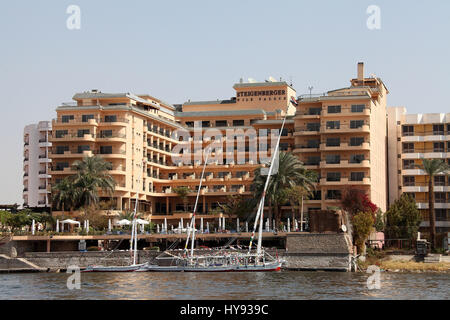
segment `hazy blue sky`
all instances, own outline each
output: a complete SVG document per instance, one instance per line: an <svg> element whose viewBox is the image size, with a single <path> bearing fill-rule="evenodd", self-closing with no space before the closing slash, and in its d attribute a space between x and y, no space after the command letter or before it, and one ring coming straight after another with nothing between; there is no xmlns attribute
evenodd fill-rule
<svg viewBox="0 0 450 320"><path fill-rule="evenodd" d="M286 79L291 77L298 94L307 93L308 86L312 85L316 93L348 86L350 79L356 75L356 63L363 60L366 65L366 75L373 73L382 78L389 89L388 103L393 106L404 105L410 113L427 112L450 112L447 96L450 82L450 1L366 1L362 0L344 1L212 1L113 1L109 0L35 1L2 1L0 8L0 93L3 124L0 128L3 154L0 185L0 203L22 203L23 127L30 123L54 118L56 106L71 99L74 93L95 88L107 92L149 93L170 103L181 103L187 100L228 98L233 95L232 85L242 77L263 80L271 76ZM81 7L81 30L70 30L66 28L67 7L72 4ZM365 24L369 15L365 12L369 5L378 5L381 10L381 30L369 30Z"/></svg>

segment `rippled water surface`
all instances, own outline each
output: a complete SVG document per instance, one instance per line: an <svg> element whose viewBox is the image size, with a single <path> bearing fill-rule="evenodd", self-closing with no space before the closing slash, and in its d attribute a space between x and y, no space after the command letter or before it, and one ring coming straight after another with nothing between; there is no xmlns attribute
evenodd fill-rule
<svg viewBox="0 0 450 320"><path fill-rule="evenodd" d="M450 274L426 273L415 274L381 273L381 290L368 290L366 285L369 274L359 273L319 272L287 272L257 273L81 273L81 290L69 290L66 285L69 274L59 273L0 274L0 299L415 299L450 299Z"/></svg>

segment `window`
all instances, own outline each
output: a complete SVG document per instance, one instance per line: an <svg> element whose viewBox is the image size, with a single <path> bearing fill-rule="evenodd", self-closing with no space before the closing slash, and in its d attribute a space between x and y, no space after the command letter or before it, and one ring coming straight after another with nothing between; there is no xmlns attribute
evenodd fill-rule
<svg viewBox="0 0 450 320"><path fill-rule="evenodd" d="M403 169L413 169L415 168L415 164L414 160L409 160L410 159L406 160L403 160Z"/></svg>
<svg viewBox="0 0 450 320"><path fill-rule="evenodd" d="M403 186L415 186L415 177L413 176L404 176L403 179Z"/></svg>
<svg viewBox="0 0 450 320"><path fill-rule="evenodd" d="M341 191L339 190L327 190L327 199L330 200L337 200L341 199Z"/></svg>
<svg viewBox="0 0 450 320"><path fill-rule="evenodd" d="M320 123L307 123L307 131L320 131Z"/></svg>
<svg viewBox="0 0 450 320"><path fill-rule="evenodd" d="M90 146L88 145L81 145L79 146L78 147L78 153L83 153L83 151L88 151L90 150Z"/></svg>
<svg viewBox="0 0 450 320"><path fill-rule="evenodd" d="M351 108L351 112L354 113L363 112L365 108L365 105L363 104L361 105L352 105Z"/></svg>
<svg viewBox="0 0 450 320"><path fill-rule="evenodd" d="M318 140L308 140L307 143L307 148L319 148L320 141Z"/></svg>
<svg viewBox="0 0 450 320"><path fill-rule="evenodd" d="M364 142L364 138L362 137L351 137L350 140L350 146L361 146Z"/></svg>
<svg viewBox="0 0 450 320"><path fill-rule="evenodd" d="M326 128L329 129L340 129L340 121L327 121L326 124Z"/></svg>
<svg viewBox="0 0 450 320"><path fill-rule="evenodd" d="M309 108L308 113L308 115L320 115L321 113L321 108Z"/></svg>
<svg viewBox="0 0 450 320"><path fill-rule="evenodd" d="M450 134L450 124L447 124L447 133Z"/></svg>
<svg viewBox="0 0 450 320"><path fill-rule="evenodd" d="M326 158L326 163L329 164L339 164L340 162L340 155L327 155Z"/></svg>
<svg viewBox="0 0 450 320"><path fill-rule="evenodd" d="M69 167L69 163L67 162L57 162L55 167L55 171L62 171L65 169L63 168L67 168Z"/></svg>
<svg viewBox="0 0 450 320"><path fill-rule="evenodd" d="M112 130L102 130L100 133L100 137L103 138L108 138L112 137Z"/></svg>
<svg viewBox="0 0 450 320"><path fill-rule="evenodd" d="M306 164L307 165L319 165L320 163L320 156L309 156L311 157L307 157Z"/></svg>
<svg viewBox="0 0 450 320"><path fill-rule="evenodd" d="M434 176L434 185L437 186L445 186L445 176L441 175L439 176Z"/></svg>
<svg viewBox="0 0 450 320"><path fill-rule="evenodd" d="M445 203L446 201L446 194L443 192L435 192L435 203Z"/></svg>
<svg viewBox="0 0 450 320"><path fill-rule="evenodd" d="M414 126L407 125L403 125L405 126L402 126L402 135L405 136L414 136Z"/></svg>
<svg viewBox="0 0 450 320"><path fill-rule="evenodd" d="M210 127L210 121L202 121L202 127Z"/></svg>
<svg viewBox="0 0 450 320"><path fill-rule="evenodd" d="M56 149L56 154L64 154L64 152L69 151L69 146L57 146Z"/></svg>
<svg viewBox="0 0 450 320"><path fill-rule="evenodd" d="M245 125L245 121L243 120L233 120L233 126L243 126Z"/></svg>
<svg viewBox="0 0 450 320"><path fill-rule="evenodd" d="M226 127L228 125L226 120L217 120L216 123L216 127Z"/></svg>
<svg viewBox="0 0 450 320"><path fill-rule="evenodd" d="M450 218L448 214L446 209L435 209L436 221L449 221L450 219L448 218Z"/></svg>
<svg viewBox="0 0 450 320"><path fill-rule="evenodd" d="M88 114L90 115L82 115L82 122L88 122L90 118L91 119L94 119L94 115L92 114Z"/></svg>
<svg viewBox="0 0 450 320"><path fill-rule="evenodd" d="M328 106L328 113L341 113L341 106L339 105L335 106Z"/></svg>
<svg viewBox="0 0 450 320"><path fill-rule="evenodd" d="M362 128L362 127L364 124L364 120L351 120L350 123L350 127L351 129Z"/></svg>
<svg viewBox="0 0 450 320"><path fill-rule="evenodd" d="M289 143L280 143L279 147L280 151L287 151L289 148Z"/></svg>
<svg viewBox="0 0 450 320"><path fill-rule="evenodd" d="M326 146L331 147L336 147L340 146L340 138L327 138L326 141Z"/></svg>
<svg viewBox="0 0 450 320"><path fill-rule="evenodd" d="M117 116L115 115L105 115L105 122L117 122Z"/></svg>
<svg viewBox="0 0 450 320"><path fill-rule="evenodd" d="M56 130L55 135L56 138L62 138L66 135L68 134L68 130Z"/></svg>
<svg viewBox="0 0 450 320"><path fill-rule="evenodd" d="M312 196L311 195L310 200L321 200L321 191L313 191Z"/></svg>
<svg viewBox="0 0 450 320"><path fill-rule="evenodd" d="M283 129L281 133L281 136L287 136L288 134L288 129Z"/></svg>
<svg viewBox="0 0 450 320"><path fill-rule="evenodd" d="M363 154L359 154L355 155L351 155L350 158L349 162L355 164L355 163L357 164L362 162L365 158Z"/></svg>
<svg viewBox="0 0 450 320"><path fill-rule="evenodd" d="M440 125L433 125L433 135L444 135L444 125L442 124L438 124Z"/></svg>
<svg viewBox="0 0 450 320"><path fill-rule="evenodd" d="M194 127L194 122L190 121L189 122L185 122L185 125L188 127Z"/></svg>
<svg viewBox="0 0 450 320"><path fill-rule="evenodd" d="M329 181L336 182L341 180L341 173L339 172L328 172L327 175L327 181Z"/></svg>
<svg viewBox="0 0 450 320"><path fill-rule="evenodd" d="M353 181L363 181L364 176L364 172L351 172L350 180Z"/></svg>
<svg viewBox="0 0 450 320"><path fill-rule="evenodd" d="M100 154L112 154L112 146L100 146Z"/></svg>
<svg viewBox="0 0 450 320"><path fill-rule="evenodd" d="M79 131L78 129L78 133L77 136L80 137L85 137L83 136L90 133L89 129L80 129Z"/></svg>
<svg viewBox="0 0 450 320"><path fill-rule="evenodd" d="M403 153L413 153L414 151L414 143L403 143L402 148L403 146Z"/></svg>
<svg viewBox="0 0 450 320"><path fill-rule="evenodd" d="M69 121L74 119L74 115L63 115L62 118L62 123L68 123Z"/></svg>
<svg viewBox="0 0 450 320"><path fill-rule="evenodd" d="M433 151L436 152L444 152L444 146L445 146L444 142L434 142L433 145Z"/></svg>
<svg viewBox="0 0 450 320"><path fill-rule="evenodd" d="M257 119L251 119L250 122L250 124L253 124L259 120Z"/></svg>

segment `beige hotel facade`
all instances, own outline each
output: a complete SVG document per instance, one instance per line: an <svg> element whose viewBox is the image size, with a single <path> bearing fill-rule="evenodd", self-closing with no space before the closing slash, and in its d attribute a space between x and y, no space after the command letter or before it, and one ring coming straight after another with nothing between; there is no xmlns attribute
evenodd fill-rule
<svg viewBox="0 0 450 320"><path fill-rule="evenodd" d="M153 220L189 218L190 214L183 213L183 202L173 190L178 186L187 186L193 191L189 195L189 208L192 209L201 176L202 166L195 154L188 165L176 161L181 145L190 145L191 150L210 143L203 135L211 130L222 134L224 151L231 139L234 147L226 152L223 159L207 165L197 212L206 219L223 215L216 210L221 203L225 203L229 195L253 196L250 189L254 171L264 161L249 148L254 139L248 131L279 130L286 115L286 124L281 136L280 150L293 152L309 169L317 171L320 178L313 198L305 202L304 211L338 208L343 191L350 188L364 190L373 202L383 210L403 192L409 191L398 187L404 173L400 167L395 169L392 161L392 141L398 139L402 121L411 117L396 112L395 131L392 124L392 112L387 110L388 89L380 78L364 76L364 65L359 62L356 77L350 80L349 86L318 95L304 95L297 97L295 89L285 81L245 82L241 81L233 86L234 92L230 99L220 100L190 101L175 106L147 94L121 93L117 94L103 93L97 90L74 94L74 102L63 104L56 109L57 117L52 121L51 148L49 155L51 163L51 185L73 173L71 165L86 156L99 155L112 164L111 173L117 183L110 212L115 213L132 209L137 193L139 200L139 210ZM227 129L243 134L245 141L244 149L237 146L237 136L227 137ZM448 130L448 114L443 121L442 114L439 121ZM190 137L182 142L178 132L184 132ZM290 215L292 209L287 205L281 209ZM447 149L449 142L442 141ZM103 201L109 199L103 194ZM200 142L196 135L200 132Z"/></svg>

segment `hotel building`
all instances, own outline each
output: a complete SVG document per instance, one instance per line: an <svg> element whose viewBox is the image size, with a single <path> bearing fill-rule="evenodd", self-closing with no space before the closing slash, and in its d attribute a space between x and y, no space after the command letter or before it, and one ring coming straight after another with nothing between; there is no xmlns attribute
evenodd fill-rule
<svg viewBox="0 0 450 320"><path fill-rule="evenodd" d="M428 179L422 167L422 159L440 159L450 164L450 113L432 114L407 114L405 107L393 107L388 109L388 130L389 146L388 150L389 176L389 199L391 204L398 199L402 193L407 193L414 197L422 215L423 219L421 227L429 227L428 196ZM450 231L450 177L441 174L434 177L436 229L437 233Z"/></svg>
<svg viewBox="0 0 450 320"><path fill-rule="evenodd" d="M373 77L364 78L364 65L359 62L358 67L357 78L351 80L349 87L331 91L321 95L305 95L300 97L296 114L294 118L295 124L294 134L295 138L295 145L294 152L305 164L307 168L318 172L320 179L313 199L306 202L305 210L328 209L338 207L344 190L352 188L364 190L371 200L382 210L386 211L387 201L386 150L387 146L386 113L386 97L389 92L381 79Z"/></svg>
<svg viewBox="0 0 450 320"><path fill-rule="evenodd" d="M51 177L49 172L51 161L48 156L52 144L48 141L52 131L51 125L49 121L41 121L40 123L27 125L24 129L24 137L23 184L24 185L23 194L24 207L43 208L50 206L50 191L49 186Z"/></svg>

